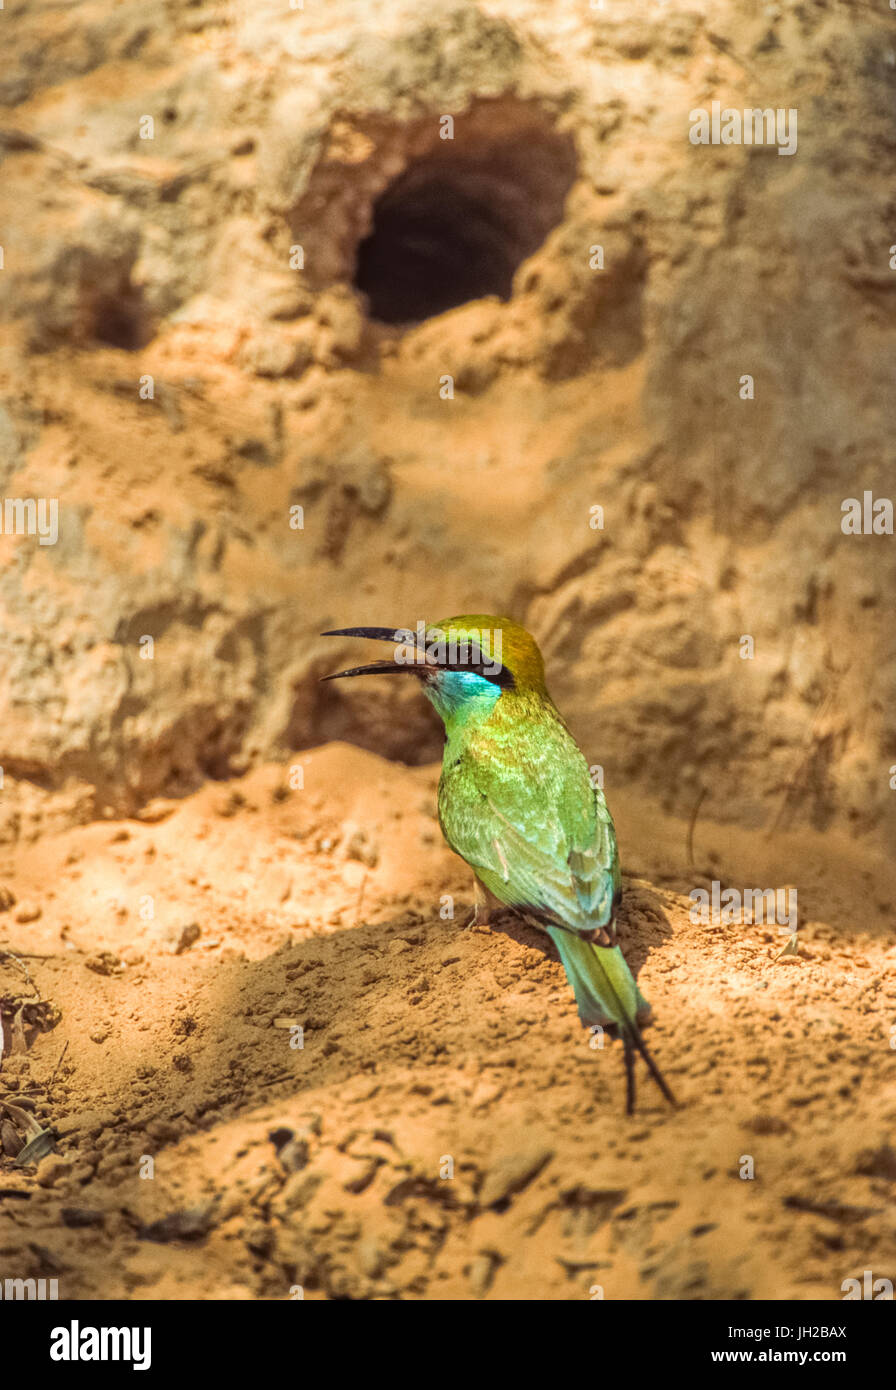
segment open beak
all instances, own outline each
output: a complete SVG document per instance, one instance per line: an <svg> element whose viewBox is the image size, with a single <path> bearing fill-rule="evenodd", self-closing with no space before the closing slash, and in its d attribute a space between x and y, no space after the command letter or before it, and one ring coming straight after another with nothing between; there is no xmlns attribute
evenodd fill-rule
<svg viewBox="0 0 896 1390"><path fill-rule="evenodd" d="M321 680L330 680L369 674L408 673L420 675L425 668L419 662L415 663L413 653L418 650L415 634L408 629L399 629L379 627L357 627L323 632L321 636L354 636L390 642L394 647L404 647L408 654L404 661L380 661L339 672L321 678Z"/></svg>

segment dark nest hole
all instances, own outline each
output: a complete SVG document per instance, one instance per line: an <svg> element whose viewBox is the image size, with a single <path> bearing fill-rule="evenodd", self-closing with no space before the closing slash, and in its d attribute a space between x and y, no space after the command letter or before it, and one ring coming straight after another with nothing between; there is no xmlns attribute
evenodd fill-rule
<svg viewBox="0 0 896 1390"><path fill-rule="evenodd" d="M76 341L100 344L128 351L136 351L145 346L153 336L151 317L140 290L131 280L131 265L98 265L92 259L79 276L77 312L74 327Z"/></svg>
<svg viewBox="0 0 896 1390"><path fill-rule="evenodd" d="M492 295L506 301L510 297L514 275L521 263L541 246L550 230L562 220L565 200L577 172L573 138L540 128L527 128L498 140L464 137L462 130L427 156L418 159L385 190L374 205L372 231L358 247L354 285L367 296L371 318L389 324L416 323L470 301Z"/></svg>
<svg viewBox="0 0 896 1390"><path fill-rule="evenodd" d="M146 345L152 335L141 297L137 291L129 286L114 293L96 295L91 306L91 335L96 342L128 351L135 351Z"/></svg>

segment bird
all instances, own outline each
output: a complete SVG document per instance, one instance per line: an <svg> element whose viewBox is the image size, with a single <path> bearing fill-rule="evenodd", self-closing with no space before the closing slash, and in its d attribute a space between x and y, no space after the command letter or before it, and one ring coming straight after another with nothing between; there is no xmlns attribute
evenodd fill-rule
<svg viewBox="0 0 896 1390"><path fill-rule="evenodd" d="M511 910L554 942L573 992L582 1024L591 1031L610 1028L623 1040L627 1111L635 1109L635 1054L639 1053L667 1102L677 1104L671 1090L645 1043L641 1030L652 1014L617 943L616 918L622 895L620 865L614 823L601 788L595 785L586 759L547 690L543 658L532 635L516 621L504 616L465 615L414 628L357 627L329 630L321 636L366 638L393 643L393 658L347 669L321 678L331 680L374 674L414 675L445 725L445 745L438 791L438 818L447 844L472 868L477 889L474 921L484 903Z"/></svg>

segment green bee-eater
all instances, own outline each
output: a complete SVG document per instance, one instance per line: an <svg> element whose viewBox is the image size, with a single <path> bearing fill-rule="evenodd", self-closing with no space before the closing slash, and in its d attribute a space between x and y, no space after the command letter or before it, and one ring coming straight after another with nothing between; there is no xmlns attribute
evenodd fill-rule
<svg viewBox="0 0 896 1390"><path fill-rule="evenodd" d="M651 1013L615 940L615 916L622 892L614 825L602 791L593 785L588 765L547 691L542 657L530 633L508 618L479 615L455 617L417 630L360 627L327 632L325 636L357 636L389 641L396 647L394 659L357 667L324 679L393 672L415 675L445 724L446 740L438 798L439 820L448 845L465 860L488 893L550 936L559 952L585 1027L614 1025L624 1044L628 1113L634 1107L634 1052L637 1048L667 1100L674 1102L669 1088L644 1043L639 1026Z"/></svg>

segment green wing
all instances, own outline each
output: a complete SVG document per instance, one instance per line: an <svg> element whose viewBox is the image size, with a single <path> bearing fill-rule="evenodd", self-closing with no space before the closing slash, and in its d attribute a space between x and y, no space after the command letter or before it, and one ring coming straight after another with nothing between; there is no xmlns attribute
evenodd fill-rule
<svg viewBox="0 0 896 1390"><path fill-rule="evenodd" d="M504 738L492 728L486 745L472 740L460 751L447 750L439 791L439 816L445 837L453 849L470 864L487 888L509 906L529 908L544 920L587 933L612 921L620 878L614 826L601 791L592 787L586 762L568 731L558 720L549 719L525 728L509 727Z"/></svg>

